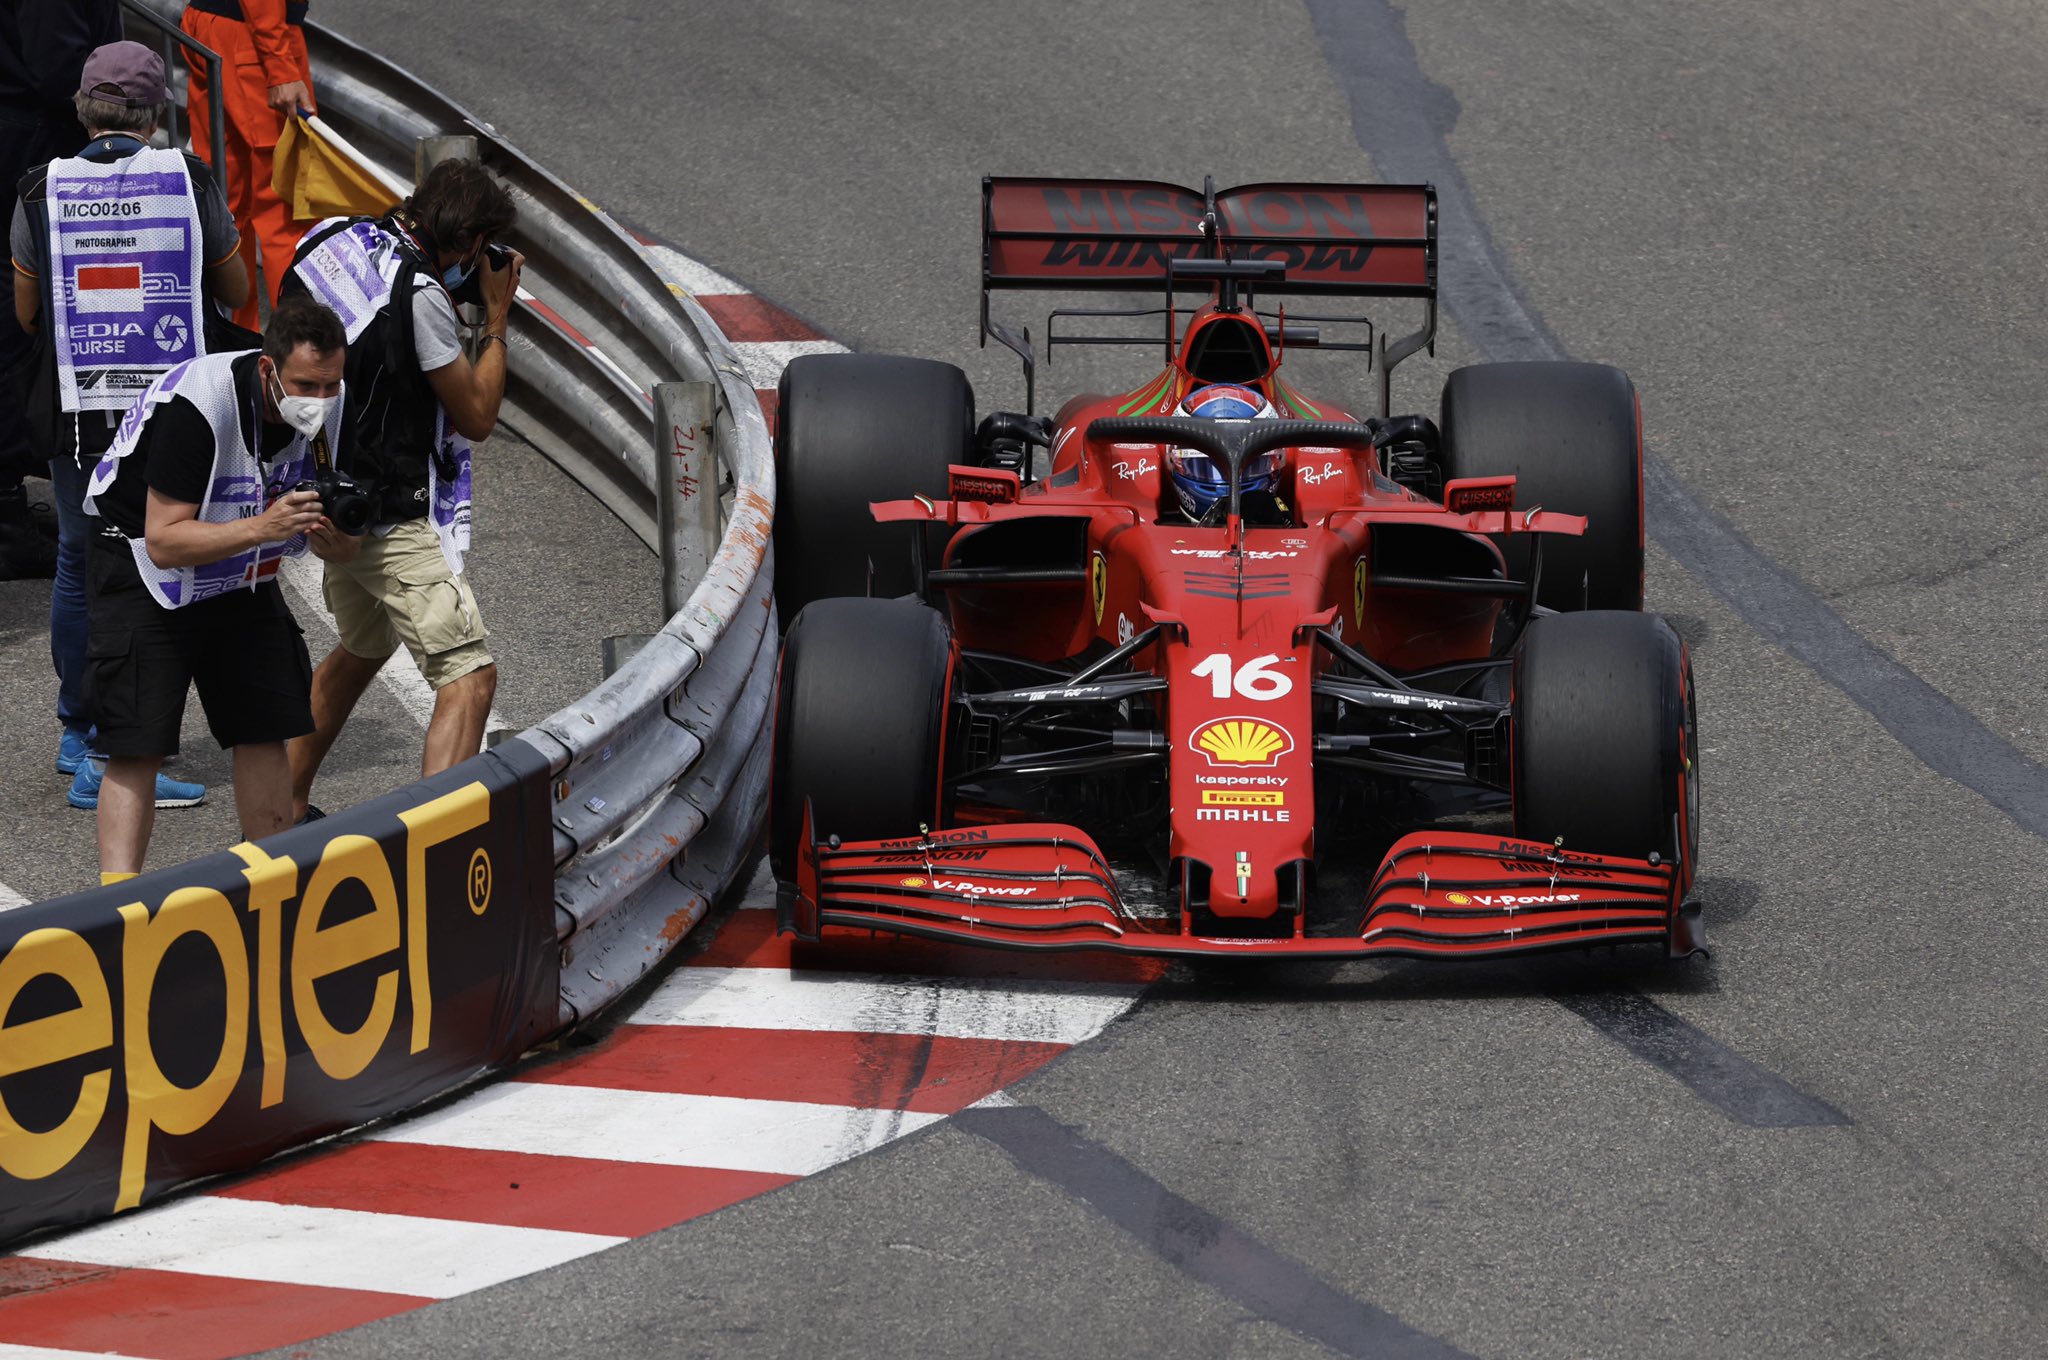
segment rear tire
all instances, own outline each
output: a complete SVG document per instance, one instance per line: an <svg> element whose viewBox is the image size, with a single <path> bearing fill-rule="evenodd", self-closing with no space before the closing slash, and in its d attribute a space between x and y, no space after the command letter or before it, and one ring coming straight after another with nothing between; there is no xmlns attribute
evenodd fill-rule
<svg viewBox="0 0 2048 1360"><path fill-rule="evenodd" d="M774 528L777 603L781 619L791 620L813 600L852 596L896 597L914 592L911 527L876 524L868 509L870 502L946 494L948 464L969 462L974 430L974 397L965 375L956 366L922 359L875 355L802 355L786 365L779 384L777 458L778 502ZM928 531L932 566L945 543L937 531Z"/></svg>
<svg viewBox="0 0 2048 1360"><path fill-rule="evenodd" d="M1587 363L1528 362L1475 365L1454 370L1445 384L1440 410L1444 480L1515 475L1517 509L1539 508L1588 517L1584 537L1546 536L1538 604L1557 611L1642 609L1644 548L1639 404L1630 378L1619 368ZM1507 535L1499 539L1511 578L1527 580L1530 558L1529 536Z"/></svg>
<svg viewBox="0 0 2048 1360"><path fill-rule="evenodd" d="M1668 863L1676 856L1689 877L1699 838L1697 739L1689 656L1675 633L1660 616L1626 611L1600 611L1537 617L1521 637L1515 660L1512 735L1513 818L1518 837L1548 843L1561 836L1564 849L1642 858L1655 851Z"/></svg>
<svg viewBox="0 0 2048 1360"><path fill-rule="evenodd" d="M784 642L779 679L771 796L771 855L777 874L786 880L793 877L805 798L811 802L814 834L854 841L917 836L920 825L940 825L942 768L952 666L952 633L942 614L919 603L905 600L839 599L812 603L793 623Z"/></svg>

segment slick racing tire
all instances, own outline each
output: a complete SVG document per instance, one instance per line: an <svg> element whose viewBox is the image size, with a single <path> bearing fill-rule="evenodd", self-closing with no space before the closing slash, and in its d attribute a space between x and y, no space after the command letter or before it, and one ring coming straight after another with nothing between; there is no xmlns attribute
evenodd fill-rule
<svg viewBox="0 0 2048 1360"><path fill-rule="evenodd" d="M964 373L956 366L922 359L877 355L835 354L796 357L780 377L776 449L778 500L774 525L775 591L780 619L790 621L813 600L852 596L897 597L915 592L911 535L917 531L902 524L876 524L869 510L871 502L946 495L948 464L969 462L975 423L973 392ZM940 531L928 530L927 561L935 568L945 543Z"/></svg>
<svg viewBox="0 0 2048 1360"><path fill-rule="evenodd" d="M1511 754L1513 818L1517 836L1549 844L1561 836L1563 849L1644 858L1654 851L1667 864L1676 857L1688 881L1696 854L1699 823L1697 737L1689 655L1673 629L1658 615L1627 611L1594 611L1537 617L1525 629L1515 656Z"/></svg>
<svg viewBox="0 0 2048 1360"><path fill-rule="evenodd" d="M779 678L771 790L771 857L779 878L793 879L804 801L810 800L815 837L837 836L845 842L917 836L920 825L939 827L943 801L941 784L952 667L952 631L941 613L913 600L845 599L815 601L798 616L784 640Z"/></svg>
<svg viewBox="0 0 2048 1360"><path fill-rule="evenodd" d="M1558 611L1642 608L1644 547L1639 403L1630 378L1619 368L1588 363L1528 362L1474 365L1452 371L1440 402L1441 460L1445 480L1516 475L1516 509L1537 508L1587 517L1585 536L1548 535L1543 542L1538 604ZM1506 535L1498 539L1511 578L1526 580L1530 569L1529 535Z"/></svg>

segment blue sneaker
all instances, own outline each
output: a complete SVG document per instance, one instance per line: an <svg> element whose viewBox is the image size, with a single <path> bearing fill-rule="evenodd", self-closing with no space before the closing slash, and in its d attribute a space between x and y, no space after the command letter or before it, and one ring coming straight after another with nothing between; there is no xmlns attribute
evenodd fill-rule
<svg viewBox="0 0 2048 1360"><path fill-rule="evenodd" d="M94 811L98 805L100 788L106 764L102 758L87 756L81 764L65 799L72 807ZM156 778L155 805L158 809L196 806L204 802L207 791L205 785L172 779L160 773Z"/></svg>
<svg viewBox="0 0 2048 1360"><path fill-rule="evenodd" d="M85 734L66 728L61 733L58 753L55 762L56 772L66 775L76 775L90 751L90 744Z"/></svg>

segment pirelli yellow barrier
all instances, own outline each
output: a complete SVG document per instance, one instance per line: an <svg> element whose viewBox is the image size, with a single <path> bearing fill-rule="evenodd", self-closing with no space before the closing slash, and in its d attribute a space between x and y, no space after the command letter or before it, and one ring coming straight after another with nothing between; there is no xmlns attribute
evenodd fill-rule
<svg viewBox="0 0 2048 1360"><path fill-rule="evenodd" d="M548 763L516 738L455 769L320 822L135 880L0 914L0 1241L133 1208L195 1178L248 1167L266 1154L404 1109L511 1059L559 1027Z"/></svg>

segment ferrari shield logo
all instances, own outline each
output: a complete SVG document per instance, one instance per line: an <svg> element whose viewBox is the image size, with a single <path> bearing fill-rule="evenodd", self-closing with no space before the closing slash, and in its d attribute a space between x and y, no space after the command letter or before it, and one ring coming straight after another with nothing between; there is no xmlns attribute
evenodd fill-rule
<svg viewBox="0 0 2048 1360"><path fill-rule="evenodd" d="M1108 572L1105 554L1099 550L1093 553L1091 569L1091 591L1094 620L1098 626L1102 623L1105 613L1108 579Z"/></svg>
<svg viewBox="0 0 2048 1360"><path fill-rule="evenodd" d="M1354 618L1358 628L1363 629L1368 568L1367 560L1362 557L1357 560L1354 571L1354 587L1353 592Z"/></svg>

